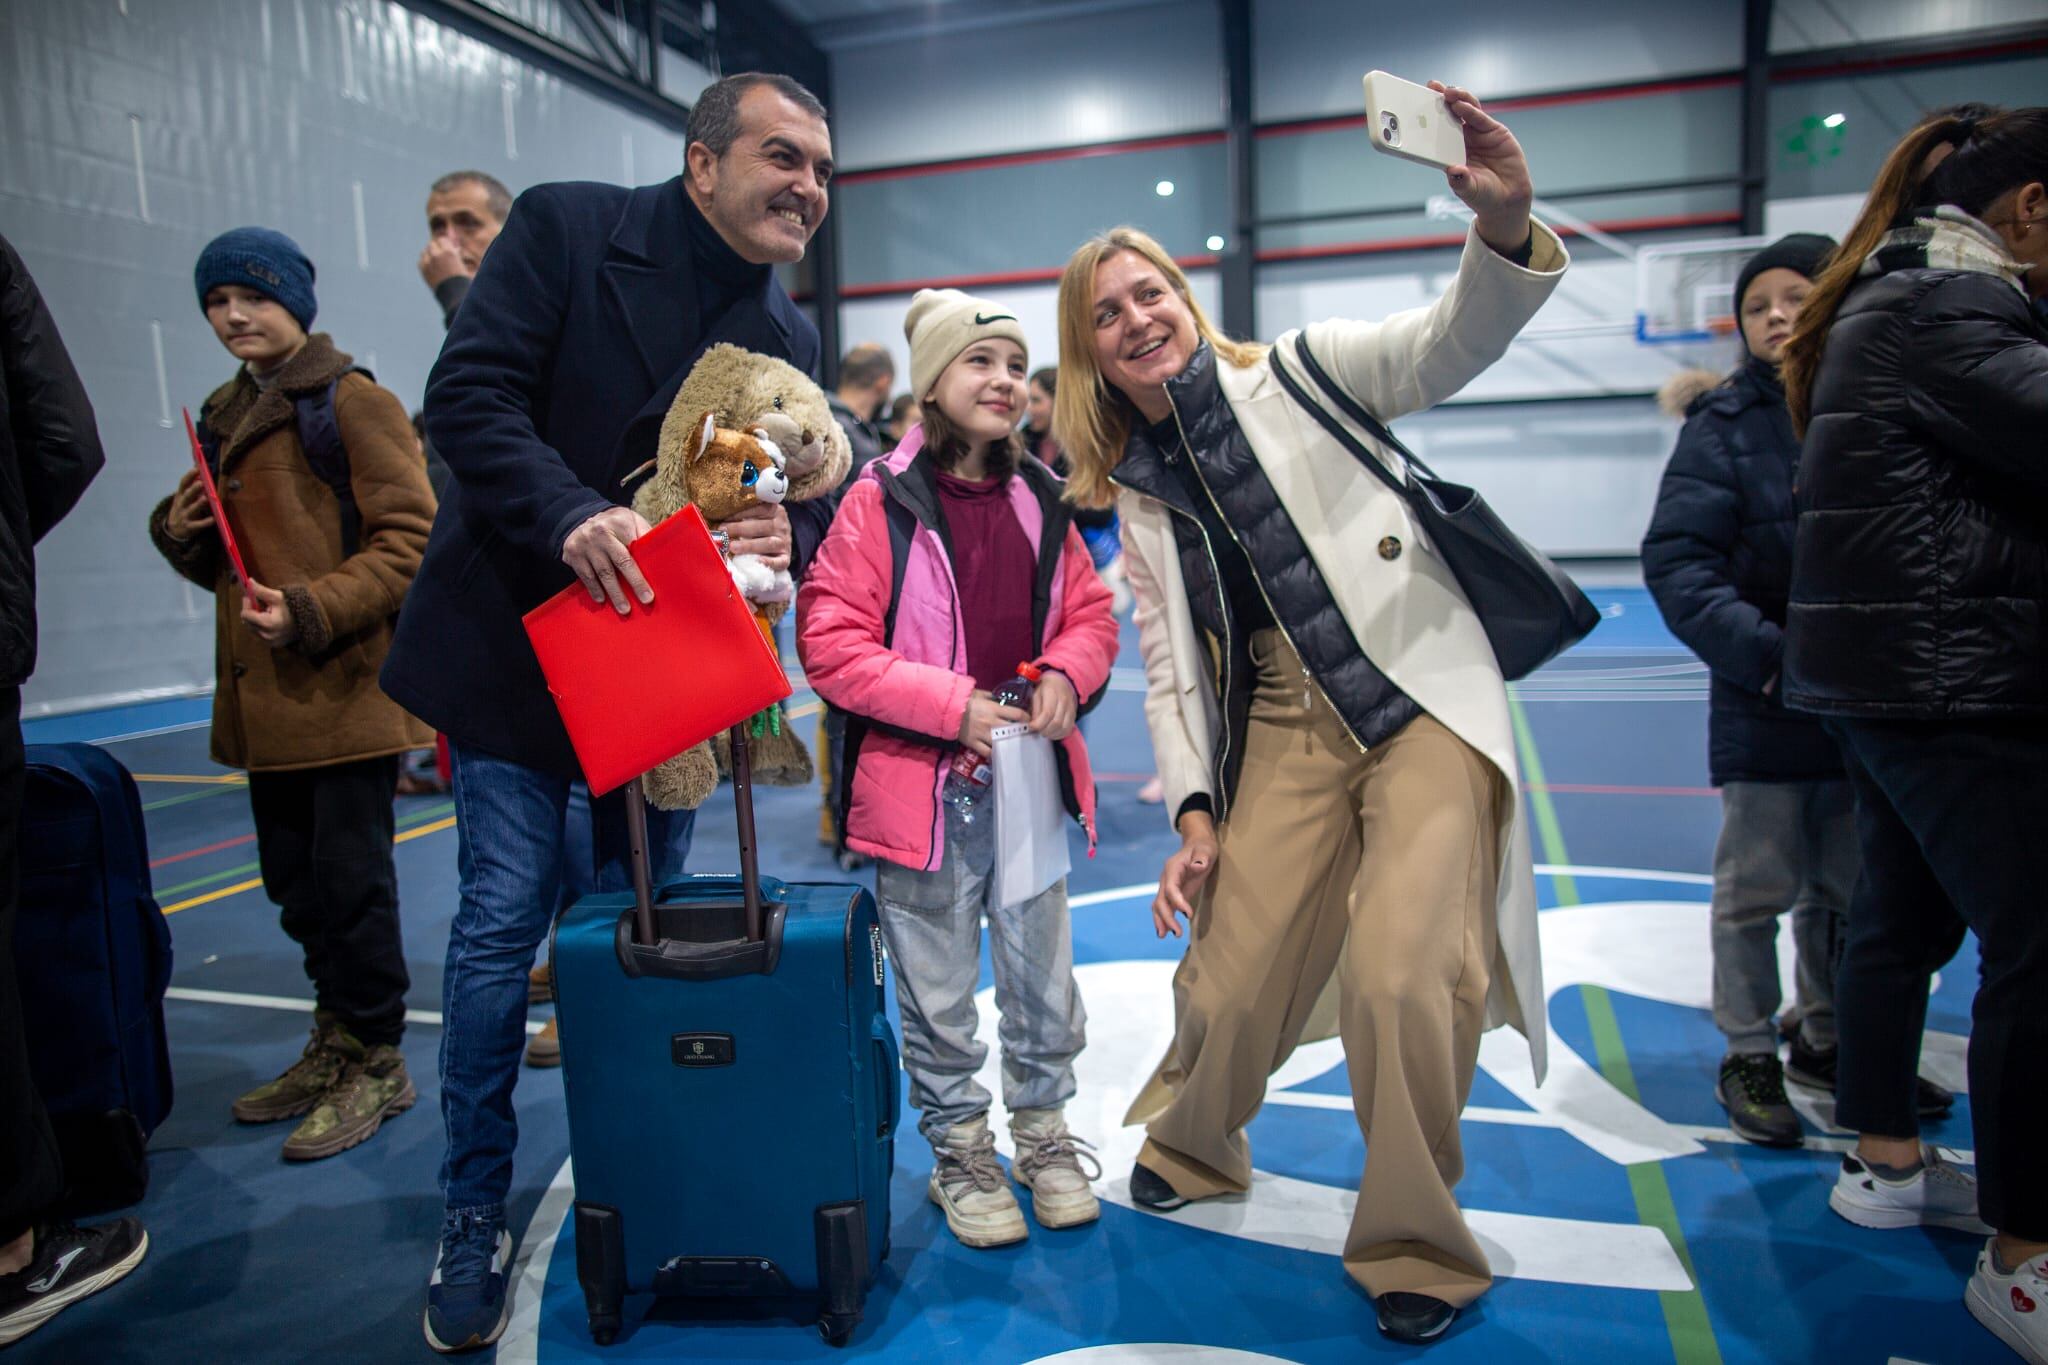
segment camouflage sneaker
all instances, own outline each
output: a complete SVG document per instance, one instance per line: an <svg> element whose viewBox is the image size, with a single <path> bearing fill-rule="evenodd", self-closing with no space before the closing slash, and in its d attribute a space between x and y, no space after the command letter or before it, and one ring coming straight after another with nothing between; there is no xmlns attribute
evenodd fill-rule
<svg viewBox="0 0 2048 1365"><path fill-rule="evenodd" d="M348 1066L340 1080L285 1141L282 1155L288 1160L310 1160L328 1157L361 1143L374 1134L385 1119L413 1107L417 1096L398 1047L382 1044L368 1049Z"/></svg>
<svg viewBox="0 0 2048 1365"><path fill-rule="evenodd" d="M316 1012L312 1035L299 1060L280 1076L244 1094L232 1104L233 1117L239 1122L256 1124L276 1121L305 1114L339 1081L350 1060L362 1056L362 1046L330 1013Z"/></svg>

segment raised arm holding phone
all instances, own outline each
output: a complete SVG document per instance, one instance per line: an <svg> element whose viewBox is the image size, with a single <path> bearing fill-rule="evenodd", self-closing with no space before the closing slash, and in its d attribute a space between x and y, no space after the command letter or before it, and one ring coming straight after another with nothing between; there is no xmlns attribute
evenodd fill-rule
<svg viewBox="0 0 2048 1365"><path fill-rule="evenodd" d="M1545 1023L1531 862L1503 677L1477 612L1398 494L1301 412L1284 382L1307 383L1317 373L1384 422L1449 398L1497 359L1554 288L1568 260L1556 235L1530 218L1533 186L1519 143L1465 88L1429 83L1461 128L1462 156L1444 176L1476 216L1453 282L1435 303L1375 321L1326 320L1263 345L1234 342L1212 327L1170 256L1144 232L1121 227L1087 241L1068 263L1060 288L1061 363L1053 430L1072 463L1068 497L1084 506L1118 505L1147 678L1146 714L1181 848L1164 866L1152 914L1162 937L1188 920L1191 942L1176 986L1177 1036L1129 1118L1149 1131L1130 1182L1134 1200L1157 1211L1251 1187L1245 1124L1260 1104L1268 1075L1303 1037L1334 972L1356 1111L1371 1120L1371 1150L1343 1260L1374 1299L1382 1332L1411 1343L1435 1339L1491 1279L1451 1191L1463 1172L1457 1124L1485 1028L1511 1022L1527 1035L1541 1076Z"/></svg>

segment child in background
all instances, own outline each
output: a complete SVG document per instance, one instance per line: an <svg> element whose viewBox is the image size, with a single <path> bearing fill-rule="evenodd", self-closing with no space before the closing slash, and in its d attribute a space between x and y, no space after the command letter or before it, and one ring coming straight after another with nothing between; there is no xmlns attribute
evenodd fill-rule
<svg viewBox="0 0 2048 1365"><path fill-rule="evenodd" d="M384 695L376 682L398 609L420 563L436 506L406 409L321 334L307 335L316 310L313 266L291 239L273 230L240 227L213 240L194 270L199 302L218 339L241 366L204 404L199 419L219 492L251 576L244 602L195 470L151 513L150 536L175 570L216 596L216 671L210 754L221 765L246 770L263 882L287 933L302 946L317 1002L311 1039L296 1064L234 1102L235 1118L255 1124L306 1115L283 1145L287 1160L316 1159L355 1146L416 1100L400 1049L409 977L402 947L393 848L393 798L403 753L433 744L433 734Z"/></svg>
<svg viewBox="0 0 2048 1365"><path fill-rule="evenodd" d="M1051 472L1024 451L1015 430L1025 404L1027 350L1019 321L997 305L950 290L919 291L906 318L913 388L924 418L854 484L813 563L798 602L798 649L808 680L824 699L848 713L846 843L879 861L876 896L894 965L912 1099L937 1159L928 1192L963 1245L988 1248L1024 1239L1028 1228L995 1154L987 1091L974 1079L987 1051L975 1038L981 923L991 928L1004 1088L1019 1182L1032 1192L1035 1219L1049 1229L1087 1223L1100 1214L1089 1180L1101 1173L1067 1129L1062 1108L1075 1091L1074 1059L1084 1045L1085 1015L1074 979L1065 879L1018 906L990 903L995 848L987 800L971 820L941 794L961 747L986 758L994 727L1021 721L1054 742L1066 807L1094 837L1092 779L1076 720L1104 691L1119 638L1110 603ZM1027 714L990 696L1023 662L1043 669Z"/></svg>

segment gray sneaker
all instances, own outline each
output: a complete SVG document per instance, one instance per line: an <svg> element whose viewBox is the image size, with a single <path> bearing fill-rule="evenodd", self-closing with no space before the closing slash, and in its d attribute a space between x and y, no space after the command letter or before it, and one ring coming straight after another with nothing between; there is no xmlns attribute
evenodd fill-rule
<svg viewBox="0 0 2048 1365"><path fill-rule="evenodd" d="M311 1037L298 1061L276 1078L242 1095L232 1105L233 1118L242 1123L266 1123L299 1116L310 1110L337 1084L352 1057L361 1056L362 1046L330 1013L317 1011Z"/></svg>
<svg viewBox="0 0 2048 1365"><path fill-rule="evenodd" d="M984 1114L950 1128L934 1143L935 1165L928 1187L930 1200L943 1210L949 1229L963 1245L975 1248L997 1247L1024 1240L1029 1230L995 1152L993 1137Z"/></svg>
<svg viewBox="0 0 2048 1365"><path fill-rule="evenodd" d="M1011 1133L1016 1154L1011 1164L1015 1181L1033 1192L1033 1215L1041 1226L1051 1229L1075 1227L1098 1219L1101 1206L1089 1183L1103 1174L1089 1144L1073 1136L1065 1126L1062 1109L1018 1110L1011 1115Z"/></svg>

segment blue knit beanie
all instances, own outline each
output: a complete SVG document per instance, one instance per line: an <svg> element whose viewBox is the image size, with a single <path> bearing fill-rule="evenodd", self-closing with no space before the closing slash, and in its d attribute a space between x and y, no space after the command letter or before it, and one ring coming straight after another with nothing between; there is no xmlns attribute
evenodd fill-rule
<svg viewBox="0 0 2048 1365"><path fill-rule="evenodd" d="M315 268L296 243L283 233L260 227L240 227L219 235L202 250L195 267L195 285L202 312L208 292L217 286L234 285L249 288L271 298L289 312L309 332L318 307L314 292Z"/></svg>

